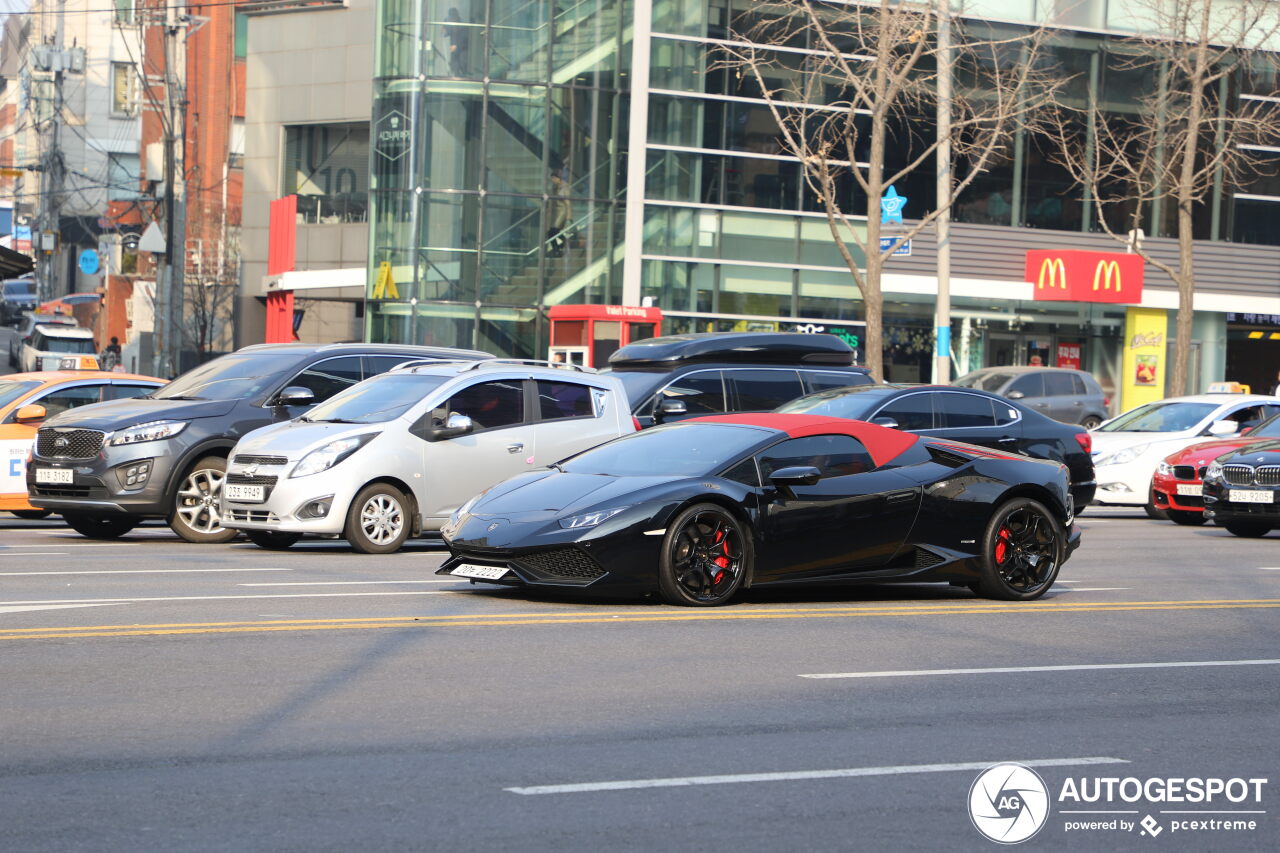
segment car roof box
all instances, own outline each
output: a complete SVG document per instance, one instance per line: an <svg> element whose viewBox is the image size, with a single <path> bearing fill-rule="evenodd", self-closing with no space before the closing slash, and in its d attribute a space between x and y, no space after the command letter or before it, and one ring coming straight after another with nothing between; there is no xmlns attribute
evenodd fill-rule
<svg viewBox="0 0 1280 853"><path fill-rule="evenodd" d="M620 370L665 367L692 362L709 362L800 365L805 364L838 365L853 365L855 354L845 341L833 335L824 334L751 332L732 332L728 333L695 333L653 338L629 344L614 352L609 358L609 367Z"/></svg>

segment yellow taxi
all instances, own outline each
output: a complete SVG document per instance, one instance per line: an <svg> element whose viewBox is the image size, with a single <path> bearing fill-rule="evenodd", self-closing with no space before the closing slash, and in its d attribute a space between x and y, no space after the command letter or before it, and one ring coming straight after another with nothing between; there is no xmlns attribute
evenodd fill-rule
<svg viewBox="0 0 1280 853"><path fill-rule="evenodd" d="M94 403L141 396L165 384L164 380L141 375L93 370L60 370L0 375L0 510L9 511L21 518L35 519L50 515L49 511L35 508L28 501L26 482L26 464L38 428L46 419L69 409Z"/></svg>

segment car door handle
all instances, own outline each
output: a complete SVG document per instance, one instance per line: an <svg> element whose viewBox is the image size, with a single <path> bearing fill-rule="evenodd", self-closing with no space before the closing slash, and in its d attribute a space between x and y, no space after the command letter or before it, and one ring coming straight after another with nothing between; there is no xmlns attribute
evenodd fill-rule
<svg viewBox="0 0 1280 853"><path fill-rule="evenodd" d="M1012 444L1016 444L1018 440L1014 437L1006 436L997 439L997 443L1007 445Z"/></svg>
<svg viewBox="0 0 1280 853"><path fill-rule="evenodd" d="M886 496L886 503L892 503L915 499L916 494L914 490L909 490L907 491L903 491L891 493Z"/></svg>
<svg viewBox="0 0 1280 853"><path fill-rule="evenodd" d="M524 450L524 444L520 442L510 444L506 446L509 453L518 453Z"/></svg>
<svg viewBox="0 0 1280 853"><path fill-rule="evenodd" d="M1077 401L1073 402L1073 406L1074 406L1078 407L1083 406L1083 402L1081 401Z"/></svg>

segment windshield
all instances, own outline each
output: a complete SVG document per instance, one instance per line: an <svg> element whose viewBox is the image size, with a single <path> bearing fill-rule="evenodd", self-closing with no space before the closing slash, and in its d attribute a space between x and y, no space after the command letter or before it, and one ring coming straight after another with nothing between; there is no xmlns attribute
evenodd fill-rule
<svg viewBox="0 0 1280 853"><path fill-rule="evenodd" d="M300 360L298 355L267 352L229 354L213 360L182 375L151 395L155 399L176 399L236 400L260 393L279 380L282 373L297 366Z"/></svg>
<svg viewBox="0 0 1280 853"><path fill-rule="evenodd" d="M0 381L0 408L4 407L26 393L39 386L40 383L35 381Z"/></svg>
<svg viewBox="0 0 1280 853"><path fill-rule="evenodd" d="M779 406L775 411L782 413L799 413L856 419L864 418L882 400L886 393L883 386L868 385L851 388L836 388L807 395Z"/></svg>
<svg viewBox="0 0 1280 853"><path fill-rule="evenodd" d="M996 392L1013 378L1013 374L1000 372L990 373L975 372L962 377L956 380L952 385L960 387L974 388L990 392Z"/></svg>
<svg viewBox="0 0 1280 853"><path fill-rule="evenodd" d="M34 296L34 286L33 282L27 281L19 281L15 282L6 282L4 285L4 295L7 297Z"/></svg>
<svg viewBox="0 0 1280 853"><path fill-rule="evenodd" d="M1246 435L1253 437L1280 438L1280 413L1264 421Z"/></svg>
<svg viewBox="0 0 1280 853"><path fill-rule="evenodd" d="M92 338L79 338L45 337L39 347L40 352L60 353L91 354L95 352Z"/></svg>
<svg viewBox="0 0 1280 853"><path fill-rule="evenodd" d="M761 442L768 435L759 429L715 424L678 423L653 428L632 434L584 452L561 463L560 467L567 472L624 476L698 476L711 474Z"/></svg>
<svg viewBox="0 0 1280 853"><path fill-rule="evenodd" d="M653 389L667 373L648 371L615 371L608 368L599 372L605 373L620 380L626 391L628 400L634 403L639 401Z"/></svg>
<svg viewBox="0 0 1280 853"><path fill-rule="evenodd" d="M362 382L336 395L312 409L302 420L310 422L327 421L370 424L391 421L400 416L451 377L407 374L385 374Z"/></svg>
<svg viewBox="0 0 1280 853"><path fill-rule="evenodd" d="M1218 408L1217 404L1163 401L1141 406L1125 414L1098 428L1101 432L1178 432L1192 429L1206 417Z"/></svg>

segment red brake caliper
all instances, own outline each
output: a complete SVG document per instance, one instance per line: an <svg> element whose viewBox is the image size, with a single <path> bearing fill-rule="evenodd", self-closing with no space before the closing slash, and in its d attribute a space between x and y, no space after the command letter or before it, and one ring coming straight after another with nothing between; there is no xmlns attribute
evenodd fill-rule
<svg viewBox="0 0 1280 853"><path fill-rule="evenodd" d="M1003 563L1006 558L1009 546L1010 534L1008 528L1003 528L999 531L997 542L995 546L995 559L997 563Z"/></svg>
<svg viewBox="0 0 1280 853"><path fill-rule="evenodd" d="M721 545L722 556L715 557L712 562L720 568L721 570L716 573L713 579L713 584L719 584L722 580L724 576L724 570L729 566L730 562L728 555L728 543L723 531L717 531L715 542Z"/></svg>

